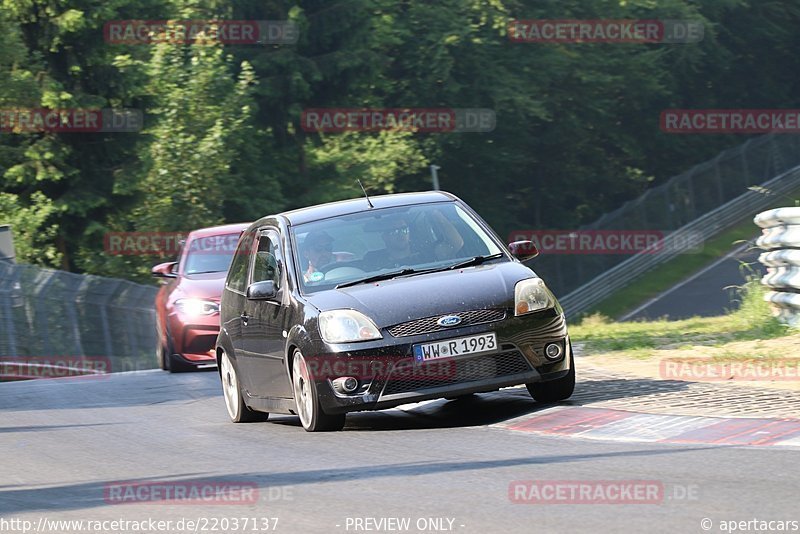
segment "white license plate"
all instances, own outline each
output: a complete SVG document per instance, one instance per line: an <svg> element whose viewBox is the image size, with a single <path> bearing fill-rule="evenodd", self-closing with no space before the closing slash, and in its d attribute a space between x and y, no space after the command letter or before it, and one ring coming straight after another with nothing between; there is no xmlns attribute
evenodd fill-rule
<svg viewBox="0 0 800 534"><path fill-rule="evenodd" d="M496 335L494 332L483 334L446 340L433 343L419 344L413 346L413 350L415 361L419 363L438 359L493 352L497 351L497 344Z"/></svg>

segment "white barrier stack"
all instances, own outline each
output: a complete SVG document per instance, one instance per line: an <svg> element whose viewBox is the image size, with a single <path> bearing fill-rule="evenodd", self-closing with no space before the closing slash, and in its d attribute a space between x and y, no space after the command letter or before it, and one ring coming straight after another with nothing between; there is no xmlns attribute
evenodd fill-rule
<svg viewBox="0 0 800 534"><path fill-rule="evenodd" d="M767 251L760 255L759 260L767 269L767 273L760 282L771 290L765 295L765 299L772 304L777 316L784 322L794 326L800 326L800 207L780 208L760 213L753 221L762 228L762 236L756 241L759 247Z"/></svg>

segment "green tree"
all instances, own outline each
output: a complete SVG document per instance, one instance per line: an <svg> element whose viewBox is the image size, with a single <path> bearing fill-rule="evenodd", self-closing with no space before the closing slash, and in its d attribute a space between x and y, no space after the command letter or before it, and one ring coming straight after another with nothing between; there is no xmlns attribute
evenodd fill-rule
<svg viewBox="0 0 800 534"><path fill-rule="evenodd" d="M153 106L150 110L152 125L144 132L148 139L140 155L141 171L135 178L134 192L137 200L129 214L122 213L120 219L111 219L103 230L155 232L188 231L201 227L253 218L257 208L266 212L278 210L283 202L277 183L270 176L247 161L259 136L252 125L254 106L251 96L254 80L252 69L245 63L239 66L239 76L235 77L233 59L219 46L177 46L173 44L162 44L157 46L148 66L150 78L149 91L153 96ZM102 267L103 272L121 275L124 270L137 272L145 279L154 260L150 257L106 257ZM98 266L96 259L86 256L85 267L96 271Z"/></svg>
<svg viewBox="0 0 800 534"><path fill-rule="evenodd" d="M346 197L358 196L363 193L355 180L360 179L368 194L385 194L411 189L407 181L425 170L428 162L412 132L391 132L386 131L376 134L353 133L326 135L318 145L309 142L305 152L309 154L309 173L317 187L299 199L304 205L336 200Z"/></svg>
<svg viewBox="0 0 800 534"><path fill-rule="evenodd" d="M99 4L85 0L54 1L2 0L3 14L13 27L12 34L19 36L16 70L20 75L27 69L36 76L16 80L25 85L24 91L18 91L16 105L29 108L76 108L141 107L141 74L133 69L119 69L113 60L117 50L103 41L103 24L109 20L123 18L134 10L146 19L157 13L169 13L161 0L113 0ZM102 240L87 244L85 234L116 208L114 175L136 159L137 133L47 133L17 133L2 141L3 147L16 147L15 155L3 160L3 190L18 195L21 207L31 206L32 193L37 191L52 201L52 208L45 224L49 228L57 228L53 242L58 250L58 255L43 255L35 259L36 263L55 265L68 270L74 268L73 257L80 247L88 247L96 252L102 249ZM2 86L15 87L15 81L4 79ZM141 48L134 53L143 57L149 52Z"/></svg>

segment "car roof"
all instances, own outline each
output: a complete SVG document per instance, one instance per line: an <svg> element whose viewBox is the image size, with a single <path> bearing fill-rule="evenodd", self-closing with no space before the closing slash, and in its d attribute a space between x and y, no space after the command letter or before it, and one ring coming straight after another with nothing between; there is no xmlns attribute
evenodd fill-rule
<svg viewBox="0 0 800 534"><path fill-rule="evenodd" d="M203 228L191 231L187 237L187 240L211 236L223 235L228 234L232 234L243 231L250 226L251 223L236 223Z"/></svg>
<svg viewBox="0 0 800 534"><path fill-rule="evenodd" d="M368 211L370 208L365 197L361 196L356 198L301 208L284 212L278 215L284 216L290 225L294 225L339 216ZM441 191L429 191L425 192L406 193L372 196L368 197L375 209L448 201L454 201L458 200L457 196Z"/></svg>

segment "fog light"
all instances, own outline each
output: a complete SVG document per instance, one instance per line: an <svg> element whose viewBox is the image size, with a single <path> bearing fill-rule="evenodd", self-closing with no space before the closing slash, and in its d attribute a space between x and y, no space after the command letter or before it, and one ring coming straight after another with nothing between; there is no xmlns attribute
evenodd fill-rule
<svg viewBox="0 0 800 534"><path fill-rule="evenodd" d="M357 379L353 377L341 377L332 381L335 390L339 393L351 394L357 390L359 384Z"/></svg>
<svg viewBox="0 0 800 534"><path fill-rule="evenodd" d="M562 349L560 343L550 343L545 346L545 354L548 359L555 360L561 357L562 353Z"/></svg>

